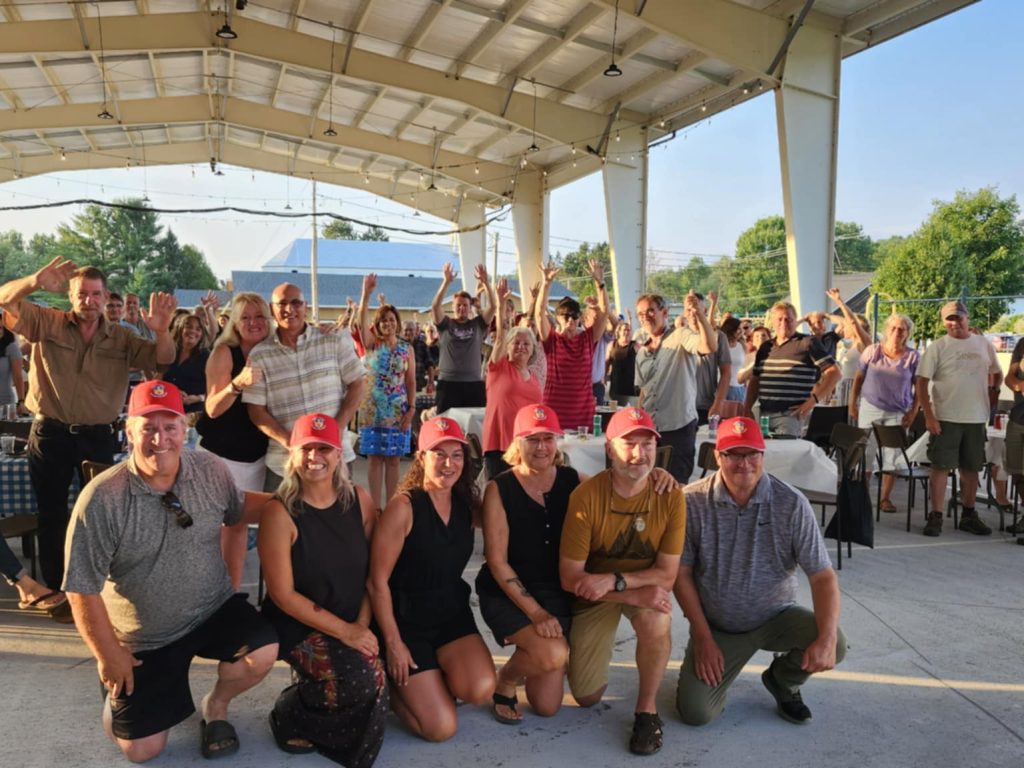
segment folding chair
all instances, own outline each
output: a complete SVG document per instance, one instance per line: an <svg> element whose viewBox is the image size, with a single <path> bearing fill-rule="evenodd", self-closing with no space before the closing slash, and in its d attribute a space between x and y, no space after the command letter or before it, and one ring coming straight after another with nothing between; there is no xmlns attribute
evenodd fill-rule
<svg viewBox="0 0 1024 768"><path fill-rule="evenodd" d="M920 482L924 492L924 512L926 519L929 511L929 485L930 471L916 465L909 460L906 451L910 444L908 435L901 426L875 423L872 428L878 448L876 456L878 469L878 476L876 498L876 520L880 519L881 512L880 507L882 476L883 472L908 481L908 498L906 530L910 532L912 511L915 502L917 482ZM904 468L895 467L890 471L884 470L883 453L884 448L898 451L904 463Z"/></svg>
<svg viewBox="0 0 1024 768"><path fill-rule="evenodd" d="M812 410L804 439L809 440L830 453L833 447L832 443L833 427L837 424L846 424L848 420L848 406L817 406Z"/></svg>

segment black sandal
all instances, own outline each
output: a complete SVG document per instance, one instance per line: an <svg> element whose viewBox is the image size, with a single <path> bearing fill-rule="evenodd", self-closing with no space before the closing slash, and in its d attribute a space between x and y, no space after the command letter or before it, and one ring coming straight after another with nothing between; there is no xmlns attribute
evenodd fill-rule
<svg viewBox="0 0 1024 768"><path fill-rule="evenodd" d="M518 725L521 721L521 717L510 717L499 714L497 706L505 706L518 716L517 706L518 700L516 695L506 696L495 692L492 697L493 704L491 710L495 720L503 724L510 725Z"/></svg>
<svg viewBox="0 0 1024 768"><path fill-rule="evenodd" d="M661 749L663 741L663 724L658 714L641 712L635 714L635 718L632 736L629 745L629 749L633 754L642 755L653 755Z"/></svg>
<svg viewBox="0 0 1024 768"><path fill-rule="evenodd" d="M281 732L281 727L273 710L269 714L269 722L273 737L279 749L290 754L308 754L316 751L316 747L311 744L305 745L293 744L289 740L299 739L303 737L288 736Z"/></svg>

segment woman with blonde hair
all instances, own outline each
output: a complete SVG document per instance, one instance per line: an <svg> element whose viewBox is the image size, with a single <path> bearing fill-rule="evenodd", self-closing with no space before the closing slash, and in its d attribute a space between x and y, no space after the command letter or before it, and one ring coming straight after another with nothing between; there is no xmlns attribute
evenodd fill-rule
<svg viewBox="0 0 1024 768"><path fill-rule="evenodd" d="M229 320L216 342L206 364L206 387L205 412L195 427L201 438L199 447L220 456L225 462L237 486L244 491L263 491L265 466L264 459L269 439L251 421L241 396L245 389L262 380L262 371L249 366L247 362L252 349L270 334L270 307L258 293L243 292L235 295L229 306ZM222 529L222 550L232 582L237 590L240 586L247 547L247 533L245 525Z"/></svg>
<svg viewBox="0 0 1024 768"><path fill-rule="evenodd" d="M259 551L268 589L262 612L279 633L279 658L290 665L298 681L283 690L270 714L270 726L276 742L285 753L317 752L349 768L371 767L381 747L388 710L388 693L376 637L369 628L371 613L366 584L369 566L369 543L376 519L376 509L367 491L350 484L343 460L339 427L333 417L318 412L298 418L292 430L283 483L262 511L259 535Z"/></svg>

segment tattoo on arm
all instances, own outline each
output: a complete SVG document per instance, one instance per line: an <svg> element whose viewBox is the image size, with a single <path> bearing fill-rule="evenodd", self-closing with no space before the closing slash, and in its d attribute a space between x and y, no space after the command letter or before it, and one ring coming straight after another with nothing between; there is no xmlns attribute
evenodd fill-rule
<svg viewBox="0 0 1024 768"><path fill-rule="evenodd" d="M513 577L515 578L508 579L506 583L510 584L519 588L521 595L525 597L529 597L531 595L518 577Z"/></svg>

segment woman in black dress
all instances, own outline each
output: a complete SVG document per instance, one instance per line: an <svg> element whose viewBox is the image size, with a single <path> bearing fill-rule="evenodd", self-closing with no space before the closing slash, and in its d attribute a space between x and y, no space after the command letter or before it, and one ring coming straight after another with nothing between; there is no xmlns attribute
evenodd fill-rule
<svg viewBox="0 0 1024 768"><path fill-rule="evenodd" d="M629 321L620 321L616 326L614 343L608 347L607 362L609 373L609 399L614 401L620 406L635 404L637 400L637 393L635 383L635 364L637 352L637 345L632 338L632 329Z"/></svg>
<svg viewBox="0 0 1024 768"><path fill-rule="evenodd" d="M483 528L486 561L475 580L482 616L500 645L515 645L514 653L498 674L492 712L500 723L515 724L522 718L517 709L516 686L524 678L526 695L534 712L547 717L556 713L562 704L572 596L561 589L558 568L561 532L570 494L581 481L577 471L565 465L556 441L562 433L555 411L538 403L521 408L514 419L513 440L503 458L511 467L486 485L483 507Z"/></svg>
<svg viewBox="0 0 1024 768"><path fill-rule="evenodd" d="M342 459L340 432L336 421L325 413L302 416L293 427L284 481L262 512L258 546L268 592L262 612L275 627L280 639L279 658L288 662L299 681L282 691L269 717L272 731L279 748L289 753L317 751L348 768L367 768L372 765L381 747L388 708L388 692L376 637L370 629L371 609L365 586L369 567L369 542L377 515L367 491L350 483Z"/></svg>
<svg viewBox="0 0 1024 768"><path fill-rule="evenodd" d="M420 428L416 459L378 521L372 544L370 586L374 615L384 646L394 711L409 729L428 741L443 741L453 736L458 726L454 698L478 705L490 703L496 682L492 658L477 629L469 604L470 588L461 576L474 548L473 522L480 515L477 491L466 455L467 442L457 422L442 416L430 419Z"/></svg>
<svg viewBox="0 0 1024 768"><path fill-rule="evenodd" d="M201 322L197 316L185 313L180 315L174 319L171 330L176 352L175 360L161 373L160 378L176 385L182 393L186 413L197 413L202 411L206 395L206 379L205 370L209 354L205 344L205 333Z"/></svg>

